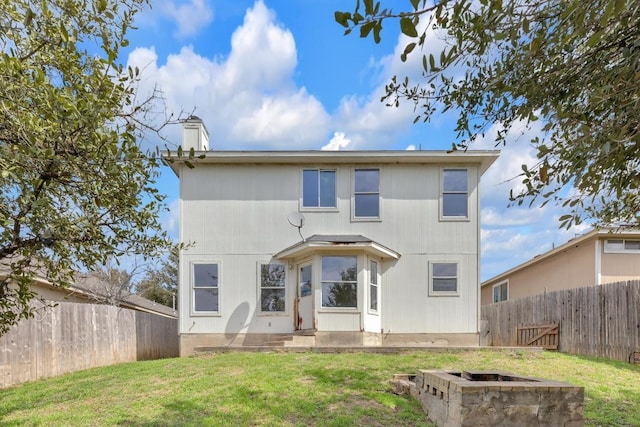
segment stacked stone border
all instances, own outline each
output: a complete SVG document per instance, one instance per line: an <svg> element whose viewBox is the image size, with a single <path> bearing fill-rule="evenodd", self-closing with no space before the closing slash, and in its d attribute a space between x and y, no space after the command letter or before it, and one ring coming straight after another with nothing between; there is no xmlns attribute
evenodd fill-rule
<svg viewBox="0 0 640 427"><path fill-rule="evenodd" d="M400 374L394 376L393 381L394 392L398 394L409 394L418 400L430 420L440 427L469 426L521 426L580 427L584 425L584 388L561 382L530 377L525 377L499 371L464 371L420 370L416 375Z"/></svg>

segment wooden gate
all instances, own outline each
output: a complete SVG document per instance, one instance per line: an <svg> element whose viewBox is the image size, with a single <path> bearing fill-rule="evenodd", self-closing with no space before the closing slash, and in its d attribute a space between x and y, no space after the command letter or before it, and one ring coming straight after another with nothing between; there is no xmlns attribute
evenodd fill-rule
<svg viewBox="0 0 640 427"><path fill-rule="evenodd" d="M524 325L516 327L517 346L526 346L541 347L547 350L558 350L559 334L559 323L549 323L551 324L537 325Z"/></svg>

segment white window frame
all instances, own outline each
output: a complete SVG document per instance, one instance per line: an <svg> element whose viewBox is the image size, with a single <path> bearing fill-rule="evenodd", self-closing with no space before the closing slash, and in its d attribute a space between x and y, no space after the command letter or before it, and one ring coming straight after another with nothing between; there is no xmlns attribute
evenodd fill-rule
<svg viewBox="0 0 640 427"><path fill-rule="evenodd" d="M352 169L351 202L351 220L354 222L380 222L382 219L382 195L380 190L382 179L382 173L381 168L375 167L359 166ZM363 171L365 170L374 170L378 172L378 192L356 192L356 171ZM356 216L356 195L365 195L368 194L377 194L378 198L378 216Z"/></svg>
<svg viewBox="0 0 640 427"><path fill-rule="evenodd" d="M338 170L335 168L325 167L327 168L319 167L306 167L300 169L300 186L299 209L300 211L317 212L334 212L338 211ZM318 171L318 206L304 206L304 171ZM320 206L320 172L334 172L334 192L335 198L333 207L326 207Z"/></svg>
<svg viewBox="0 0 640 427"><path fill-rule="evenodd" d="M445 260L438 260L436 261L429 261L429 275L428 279L429 283L429 296L435 296L439 297L444 296L460 296L460 265L459 261ZM437 291L433 289L434 278L450 278L455 276L434 276L434 264L456 264L456 291Z"/></svg>
<svg viewBox="0 0 640 427"><path fill-rule="evenodd" d="M288 265L280 262L265 261L257 261L257 311L260 316L286 316L289 304L287 303L288 299L287 281L288 275L287 268L288 270ZM284 290L284 310L280 311L262 311L262 293L263 289L280 289ZM284 271L284 287L262 287L262 265L277 265L282 267Z"/></svg>
<svg viewBox="0 0 640 427"><path fill-rule="evenodd" d="M359 274L359 256L350 254L325 254L320 257L320 303L321 311L327 312L328 311L358 311L360 304ZM323 273L323 259L326 257L344 257L355 258L356 262L356 277L355 281L329 280L324 280ZM356 297L356 305L347 307L336 307L324 306L324 290L323 283L347 283L355 285Z"/></svg>
<svg viewBox="0 0 640 427"><path fill-rule="evenodd" d="M606 239L604 246L604 253L630 254L636 254L640 253L640 249L626 249L627 242L639 242L640 239L624 239ZM620 248L612 248L612 242L618 242L623 246Z"/></svg>
<svg viewBox="0 0 640 427"><path fill-rule="evenodd" d="M449 167L441 167L440 174L439 217L441 221L470 221L469 187L469 180L470 172L468 167L462 167L451 166ZM466 194L466 216L455 216L445 215L445 204L444 199L445 194ZM466 191L455 191L453 190L445 191L445 171L466 171L467 182L466 183Z"/></svg>
<svg viewBox="0 0 640 427"><path fill-rule="evenodd" d="M509 299L509 282L510 281L507 280L500 282L492 286L492 302L495 303L499 302L508 301ZM502 300L498 301L495 300L495 289L504 285L505 285L506 289L506 298Z"/></svg>
<svg viewBox="0 0 640 427"><path fill-rule="evenodd" d="M190 273L190 292L191 296L190 301L190 310L192 316L215 316L217 317L222 316L222 282L223 284L222 263L218 260L198 260L194 261L191 261L189 265ZM195 293L196 295L195 276L195 265L213 265L213 264L217 265L218 275L218 279L217 286L213 287L197 287L201 289L208 289L217 288L218 292L217 296L218 298L218 310L214 311L196 310L196 300Z"/></svg>
<svg viewBox="0 0 640 427"><path fill-rule="evenodd" d="M377 260L369 259L369 278L367 290L368 302L367 306L369 315L370 314L378 315L380 311L380 287L381 285L380 264ZM374 287L375 287L376 299L376 307L375 309L371 307L372 300L371 295ZM376 264L376 270L375 274L373 273L372 264ZM374 277L376 283L374 283Z"/></svg>

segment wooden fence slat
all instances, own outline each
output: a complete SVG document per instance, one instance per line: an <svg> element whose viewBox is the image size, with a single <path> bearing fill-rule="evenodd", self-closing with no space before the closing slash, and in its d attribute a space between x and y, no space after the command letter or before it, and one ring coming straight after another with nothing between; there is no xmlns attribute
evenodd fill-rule
<svg viewBox="0 0 640 427"><path fill-rule="evenodd" d="M557 339L558 350L562 352L600 357L605 357L626 362L633 351L640 351L640 281L636 280L560 291L487 305L481 306L481 319L487 322L489 333L487 345L500 346L515 346L521 338L535 343L535 338L541 338L540 345L550 345L554 336L536 337L541 331L534 333L533 329L517 329L523 325L559 323Z"/></svg>
<svg viewBox="0 0 640 427"><path fill-rule="evenodd" d="M179 356L179 346L177 328L177 319L110 306L67 302L60 302L57 306L38 311L35 317L23 320L0 339L0 388L38 379L45 378L79 370L121 362Z"/></svg>

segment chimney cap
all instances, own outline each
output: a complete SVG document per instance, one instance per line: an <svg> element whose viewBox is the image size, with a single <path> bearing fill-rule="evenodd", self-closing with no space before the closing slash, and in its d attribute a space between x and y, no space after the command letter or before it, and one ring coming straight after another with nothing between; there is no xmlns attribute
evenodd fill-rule
<svg viewBox="0 0 640 427"><path fill-rule="evenodd" d="M202 119L199 117L195 115L191 115L184 120L185 121L195 121L202 122Z"/></svg>

